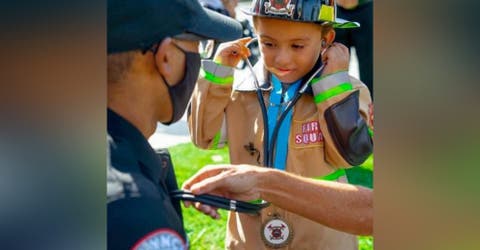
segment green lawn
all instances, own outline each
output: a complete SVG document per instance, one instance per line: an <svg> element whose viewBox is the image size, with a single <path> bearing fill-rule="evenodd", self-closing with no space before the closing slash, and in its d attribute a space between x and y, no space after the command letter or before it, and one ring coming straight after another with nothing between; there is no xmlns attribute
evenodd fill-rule
<svg viewBox="0 0 480 250"><path fill-rule="evenodd" d="M185 226L192 250L209 250L224 249L224 242L227 211L219 210L222 217L218 220L214 220L198 212L192 208L187 209L182 206ZM178 184L180 185L202 167L208 164L229 163L228 149L214 150L202 150L195 147L190 143L177 145L169 148L175 168ZM357 184L372 187L372 181L373 159L369 158L362 167L352 169L347 171L348 179ZM373 249L373 237L359 237L359 250L369 250Z"/></svg>

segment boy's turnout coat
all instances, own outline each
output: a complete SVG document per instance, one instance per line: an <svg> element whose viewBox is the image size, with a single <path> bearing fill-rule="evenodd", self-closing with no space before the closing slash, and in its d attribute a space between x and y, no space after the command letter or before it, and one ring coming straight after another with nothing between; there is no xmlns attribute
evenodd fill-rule
<svg viewBox="0 0 480 250"><path fill-rule="evenodd" d="M249 164L261 166L263 161L263 119L254 86L252 75L232 87L234 69L203 60L204 77L200 78L192 96L189 114L189 128L194 145L204 149L213 149L228 145L232 164ZM339 147L324 116L329 108L357 92L358 107L355 112L359 120L368 125L368 130L371 131L373 124L372 106L369 92L365 85L345 72L344 74L337 74L320 79L317 84L312 85L312 91L303 95L294 107L288 143L286 171L306 177L317 178L331 174L340 169L352 167L345 155L345 150ZM302 249L349 250L358 249L356 236L338 231L276 207L272 204L269 208L263 209L260 217L236 213L229 213L226 242L226 249L269 249L263 242L261 236L262 225L272 212L276 212L291 225L294 236L290 243L282 249ZM260 63L255 68L267 107L271 88L267 75ZM330 97L318 103L314 101L315 97L335 86L337 80L338 84L347 82L351 85L351 89ZM313 201L311 206L323 206Z"/></svg>

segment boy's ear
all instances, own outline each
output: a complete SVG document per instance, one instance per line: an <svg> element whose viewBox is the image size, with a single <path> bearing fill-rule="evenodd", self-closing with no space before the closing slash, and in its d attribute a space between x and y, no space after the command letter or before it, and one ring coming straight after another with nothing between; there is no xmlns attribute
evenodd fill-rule
<svg viewBox="0 0 480 250"><path fill-rule="evenodd" d="M333 28L331 29L327 32L323 38L326 42L327 46L328 45L332 44L335 38L335 32Z"/></svg>
<svg viewBox="0 0 480 250"><path fill-rule="evenodd" d="M162 75L162 76L166 78L170 78L170 76L173 72L173 64L172 66L173 58L173 52L171 48L172 44L172 39L168 37L161 42L155 55L155 62L157 66L158 70Z"/></svg>

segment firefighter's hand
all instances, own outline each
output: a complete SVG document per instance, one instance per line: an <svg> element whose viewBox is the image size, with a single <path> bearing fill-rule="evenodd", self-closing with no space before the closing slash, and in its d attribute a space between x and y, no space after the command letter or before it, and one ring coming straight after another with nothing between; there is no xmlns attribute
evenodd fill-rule
<svg viewBox="0 0 480 250"><path fill-rule="evenodd" d="M325 67L322 73L322 76L334 73L341 71L348 71L350 58L348 48L344 45L340 43L335 42L329 46L322 55L322 60L325 65Z"/></svg>
<svg viewBox="0 0 480 250"><path fill-rule="evenodd" d="M207 193L221 196L232 199L236 199L246 201L260 199L260 192L258 186L257 188L258 177L257 173L263 170L263 168L249 165L226 165L210 165L205 167L200 170L183 184L182 189L189 190L196 195ZM220 217L216 208L199 203L195 203L184 201L185 208L192 205L199 211L216 219Z"/></svg>
<svg viewBox="0 0 480 250"><path fill-rule="evenodd" d="M338 5L345 9L353 9L357 7L358 5L358 0L337 0L337 5Z"/></svg>
<svg viewBox="0 0 480 250"><path fill-rule="evenodd" d="M240 60L249 56L250 56L250 51L245 45L253 38L248 37L242 38L235 41L220 44L218 48L214 57L215 62L225 66L234 67L240 62Z"/></svg>

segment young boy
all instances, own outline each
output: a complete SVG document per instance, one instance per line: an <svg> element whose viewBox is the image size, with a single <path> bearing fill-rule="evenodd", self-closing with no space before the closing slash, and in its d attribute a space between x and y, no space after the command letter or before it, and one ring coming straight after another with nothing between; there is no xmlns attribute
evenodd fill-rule
<svg viewBox="0 0 480 250"><path fill-rule="evenodd" d="M231 164L248 164L264 166L263 159L269 155L264 151L264 122L268 129L268 140L272 142L274 128L280 122L274 148L267 148L274 153L269 166L307 177L332 180L343 179L345 168L361 164L372 152L373 144L370 134L372 121L368 119L371 102L368 90L364 84L348 75L349 53L345 46L333 42L335 35L333 28L353 27L357 24L335 18L335 2L327 0L312 0L285 1L253 0L249 14L253 15L254 26L259 39L262 58L254 68L267 108L268 121L264 121L259 103L253 76L242 81L232 87L234 66L243 58L248 57L249 51L245 46L248 38L220 45L214 60L201 62L205 77L200 79L192 97L189 124L192 140L199 148L214 149L229 145ZM271 248L294 249L357 249L357 241L354 235L335 230L279 208L272 204L258 216L230 213L227 228L226 249L267 249ZM311 77L309 86L282 121L278 120L301 87ZM321 65L325 66L320 74L313 75ZM348 207L337 208L345 213L349 212Z"/></svg>

